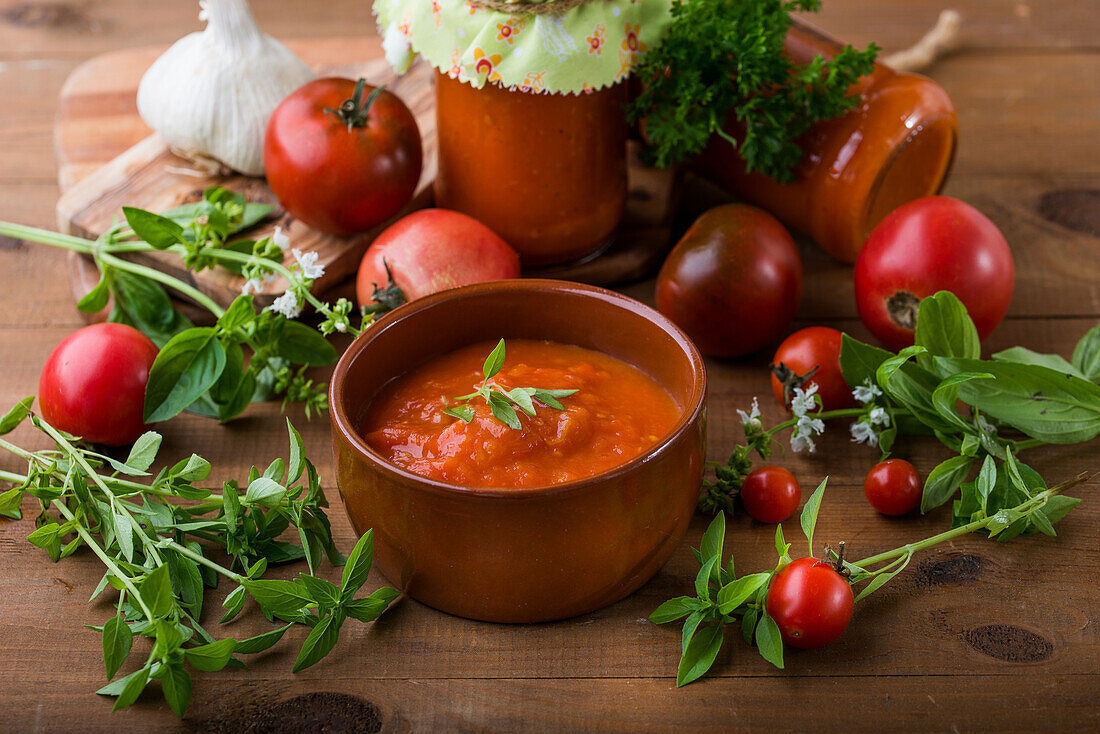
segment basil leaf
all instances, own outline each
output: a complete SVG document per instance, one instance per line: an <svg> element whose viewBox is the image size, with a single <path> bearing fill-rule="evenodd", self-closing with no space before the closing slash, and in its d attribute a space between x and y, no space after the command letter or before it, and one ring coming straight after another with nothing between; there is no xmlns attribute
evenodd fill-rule
<svg viewBox="0 0 1100 734"><path fill-rule="evenodd" d="M822 481L806 503L800 516L800 525L807 540L809 548L809 555L813 556L813 535L815 528L820 505L827 484L828 476Z"/></svg>
<svg viewBox="0 0 1100 734"><path fill-rule="evenodd" d="M175 606L175 599L167 565L160 565L146 576L138 588L141 598L145 605L150 611L154 618L162 618L168 615Z"/></svg>
<svg viewBox="0 0 1100 734"><path fill-rule="evenodd" d="M677 620L685 616L698 609L698 599L686 596L682 596L668 600L663 603L649 615L649 621L658 624L662 624Z"/></svg>
<svg viewBox="0 0 1100 734"><path fill-rule="evenodd" d="M975 430L973 425L958 414L957 407L959 385L964 382L980 379L995 379L990 373L964 372L952 375L940 382L932 392L932 404L939 416L965 434L964 439L971 436Z"/></svg>
<svg viewBox="0 0 1100 734"><path fill-rule="evenodd" d="M21 505L25 492L21 487L15 487L0 494L0 517L4 517L17 520L22 518L21 509Z"/></svg>
<svg viewBox="0 0 1100 734"><path fill-rule="evenodd" d="M245 590L243 586L237 586L225 599L222 603L223 608L227 610L219 622L223 624L231 620L238 615L243 608L245 597Z"/></svg>
<svg viewBox="0 0 1100 734"><path fill-rule="evenodd" d="M522 430L522 425L514 409L509 402L502 398L498 398L496 393L490 393L489 405L492 413L495 418L502 423L515 430Z"/></svg>
<svg viewBox="0 0 1100 734"><path fill-rule="evenodd" d="M705 617L703 611L695 611L689 615L685 621L682 633L681 655L685 654L699 626Z"/></svg>
<svg viewBox="0 0 1100 734"><path fill-rule="evenodd" d="M777 523L774 539L775 547L780 563L785 564L790 562L789 550L792 544L786 543L781 523Z"/></svg>
<svg viewBox="0 0 1100 734"><path fill-rule="evenodd" d="M486 381L496 375L502 369L505 359L505 343L503 337L490 353L483 364L483 376Z"/></svg>
<svg viewBox="0 0 1100 734"><path fill-rule="evenodd" d="M342 574L342 579L340 590L344 599L350 599L354 594L366 581L373 562L373 528L361 536L347 558Z"/></svg>
<svg viewBox="0 0 1100 734"><path fill-rule="evenodd" d="M1083 379L1088 379L1079 369L1059 355L1038 353L1024 347L1018 346L992 354L992 359L996 361L1037 365L1042 366Z"/></svg>
<svg viewBox="0 0 1100 734"><path fill-rule="evenodd" d="M268 649L278 643L284 634L294 624L289 624L281 628L277 629L237 642L235 648L234 652L241 654L253 654L261 652Z"/></svg>
<svg viewBox="0 0 1100 734"><path fill-rule="evenodd" d="M746 601L762 586L767 583L772 575L768 573L757 573L737 579L719 589L717 600L719 607L719 612L723 614L729 614Z"/></svg>
<svg viewBox="0 0 1100 734"><path fill-rule="evenodd" d="M184 653L187 661L191 666L199 670L210 672L221 670L228 664L235 649L236 641L232 638L226 638L204 645L185 649Z"/></svg>
<svg viewBox="0 0 1100 734"><path fill-rule="evenodd" d="M337 641L339 629L343 620L337 612L320 620L307 637L291 671L296 673L313 665L327 655L332 649Z"/></svg>
<svg viewBox="0 0 1100 734"><path fill-rule="evenodd" d="M17 427L29 414L35 398L34 396L28 396L16 403L7 414L0 418L0 435L4 435L9 433Z"/></svg>
<svg viewBox="0 0 1100 734"><path fill-rule="evenodd" d="M1085 378L1094 383L1100 382L1100 324L1090 330L1076 345L1072 358L1072 363L1084 374Z"/></svg>
<svg viewBox="0 0 1100 734"><path fill-rule="evenodd" d="M218 406L218 420L224 423L240 415L254 399L257 386L257 377L250 367L242 373L236 388L231 398Z"/></svg>
<svg viewBox="0 0 1100 734"><path fill-rule="evenodd" d="M1074 498L1061 495L1054 495L1049 497L1040 510L1046 517L1050 524L1054 524L1063 518L1075 507L1082 501L1078 498Z"/></svg>
<svg viewBox="0 0 1100 734"><path fill-rule="evenodd" d="M137 208L124 206L122 210L128 225L138 237L159 250L167 249L175 244L186 244L183 227L173 219Z"/></svg>
<svg viewBox="0 0 1100 734"><path fill-rule="evenodd" d="M114 676L131 651L133 638L132 633L120 615L116 615L104 624L102 635L102 644L106 676L108 680Z"/></svg>
<svg viewBox="0 0 1100 734"><path fill-rule="evenodd" d="M935 357L938 367L955 372L988 372L994 376L994 380L973 381L960 384L959 395L964 402L1036 439L1049 443L1077 443L1089 440L1100 433L1100 387L1090 382L1043 366L1012 363Z"/></svg>
<svg viewBox="0 0 1100 734"><path fill-rule="evenodd" d="M720 566L719 557L712 557L703 563L695 581L695 589L697 594L700 599L708 600L711 598L710 585L711 578L714 574L714 570L715 566Z"/></svg>
<svg viewBox="0 0 1100 734"><path fill-rule="evenodd" d="M244 356L242 347L238 342L229 341L222 346L225 351L225 365L218 379L209 389L209 396L212 401L219 406L219 414L221 406L233 401L237 394L244 373Z"/></svg>
<svg viewBox="0 0 1100 734"><path fill-rule="evenodd" d="M315 366L327 365L335 361L338 356L334 346L319 332L297 321L286 321L278 338L276 348L278 355L295 364Z"/></svg>
<svg viewBox="0 0 1100 734"><path fill-rule="evenodd" d="M221 344L215 337L215 329L207 327L196 327L180 333L168 341L157 356L150 371L146 392L144 419L148 422L163 421L175 416L209 389L219 377L225 365L226 354Z"/></svg>
<svg viewBox="0 0 1100 734"><path fill-rule="evenodd" d="M190 676L184 669L181 662L173 662L164 666L161 678L161 686L165 699L176 715L181 719L190 700L192 691L192 685Z"/></svg>
<svg viewBox="0 0 1100 734"><path fill-rule="evenodd" d="M725 513L720 511L712 521L703 535L700 544L700 554L703 561L707 561L718 558L722 555L724 543L725 525Z"/></svg>
<svg viewBox="0 0 1100 734"><path fill-rule="evenodd" d="M465 405L455 406L447 408L442 411L443 413L457 418L468 424L475 418L475 411L471 406Z"/></svg>
<svg viewBox="0 0 1100 734"><path fill-rule="evenodd" d="M908 553L905 557L905 560L896 568L890 571L876 574L867 585L859 593L855 598L855 601L859 601L872 593L899 574L903 570L907 567L912 557L912 553Z"/></svg>
<svg viewBox="0 0 1100 734"><path fill-rule="evenodd" d="M109 279L105 272L103 273L97 285L80 299L77 304L78 310L85 313L96 313L103 310L107 306L110 294Z"/></svg>
<svg viewBox="0 0 1100 734"><path fill-rule="evenodd" d="M300 582L296 581L268 580L246 580L241 583L261 607L271 613L290 613L300 610L312 601L308 593Z"/></svg>
<svg viewBox="0 0 1100 734"><path fill-rule="evenodd" d="M527 392L525 388L515 388L503 394L529 416L535 416L536 414L531 395Z"/></svg>
<svg viewBox="0 0 1100 734"><path fill-rule="evenodd" d="M982 511L986 512L988 499L996 484L997 476L997 472L992 456L986 455L984 459L976 481L976 488Z"/></svg>
<svg viewBox="0 0 1100 734"><path fill-rule="evenodd" d="M154 431L148 431L140 436L132 447L125 462L127 466L142 472L146 471L154 462L162 441L162 436Z"/></svg>
<svg viewBox="0 0 1100 734"><path fill-rule="evenodd" d="M917 361L923 368L934 371L932 356L957 357L975 359L980 357L980 342L976 328L965 307L955 295L948 291L942 291L921 300L914 335L915 345L923 347L926 351L917 356ZM940 377L948 376L941 373Z"/></svg>
<svg viewBox="0 0 1100 734"><path fill-rule="evenodd" d="M846 382L853 388L869 381L874 385L876 373L880 365L892 356L890 352L864 343L857 340L845 333L842 337L842 344L840 358L841 370Z"/></svg>
<svg viewBox="0 0 1100 734"><path fill-rule="evenodd" d="M217 320L217 325L227 332L232 332L253 321L256 316L253 295L241 295L236 297L229 307Z"/></svg>
<svg viewBox="0 0 1100 734"><path fill-rule="evenodd" d="M968 456L957 455L949 458L938 465L930 472L926 478L921 501L921 510L923 514L943 504L949 500L965 479L970 469L973 460Z"/></svg>
<svg viewBox="0 0 1100 734"><path fill-rule="evenodd" d="M270 509L278 506L286 494L286 490L282 485L270 478L261 476L250 483L246 491L244 503L254 505L260 505Z"/></svg>
<svg viewBox="0 0 1100 734"><path fill-rule="evenodd" d="M676 681L677 687L686 685L702 676L711 668L723 643L723 634L721 623L700 629L683 653L678 668Z"/></svg>
<svg viewBox="0 0 1100 734"><path fill-rule="evenodd" d="M193 453L188 459L177 462L169 471L169 475L174 478L184 482L204 481L209 475L211 471L211 465L206 459Z"/></svg>
<svg viewBox="0 0 1100 734"><path fill-rule="evenodd" d="M354 600L346 604L342 608L348 615L364 623L373 621L384 612L391 602L401 595L399 591L390 587L381 587L366 598Z"/></svg>
<svg viewBox="0 0 1100 734"><path fill-rule="evenodd" d="M783 669L784 665L783 654L783 646L781 633L776 622L764 610L755 631L755 639L757 647L762 657L779 669Z"/></svg>
<svg viewBox="0 0 1100 734"><path fill-rule="evenodd" d="M306 574L300 574L298 580L306 590L312 600L321 607L330 609L336 607L340 601L340 590L336 585L329 581Z"/></svg>
<svg viewBox="0 0 1100 734"><path fill-rule="evenodd" d="M116 308L122 309L131 320L134 326L151 337L156 342L155 334L162 337L171 336L171 332L177 321L177 314L166 291L155 281L123 271L114 271L111 278L111 285L116 297L115 302Z"/></svg>
<svg viewBox="0 0 1100 734"><path fill-rule="evenodd" d="M118 711L131 705L135 702L147 685L149 680L150 668L144 667L116 682L122 685L116 694L112 684L96 692L106 695L117 695L112 711ZM112 692L107 692L109 688Z"/></svg>

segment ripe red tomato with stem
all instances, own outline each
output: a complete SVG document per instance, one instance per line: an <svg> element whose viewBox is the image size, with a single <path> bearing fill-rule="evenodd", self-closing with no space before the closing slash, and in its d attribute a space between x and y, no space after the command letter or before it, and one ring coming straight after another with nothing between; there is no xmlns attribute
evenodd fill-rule
<svg viewBox="0 0 1100 734"><path fill-rule="evenodd" d="M762 466L750 472L744 479L739 495L746 512L757 521L772 524L781 522L792 516L801 501L801 492L799 483L794 475L785 468L777 466Z"/></svg>
<svg viewBox="0 0 1100 734"><path fill-rule="evenodd" d="M789 407L794 388L801 387L808 389L810 385L817 385L823 411L841 409L851 406L854 401L851 390L842 373L840 365L840 353L843 335L838 330L821 326L813 326L796 331L785 339L778 348L772 362L772 375L771 382L775 398L785 407Z"/></svg>
<svg viewBox="0 0 1100 734"><path fill-rule="evenodd" d="M835 640L846 628L851 618L854 606L854 596L850 585L831 563L810 557L796 559L773 576L767 595L766 606L768 614L778 625L784 643L797 648L810 649L824 646Z"/></svg>
<svg viewBox="0 0 1100 734"><path fill-rule="evenodd" d="M694 222L667 257L657 277L656 307L684 330L702 352L715 357L735 357L755 352L778 340L793 319L801 296L802 270L800 255L791 236L773 216L757 208L740 204L728 204L708 210Z"/></svg>
<svg viewBox="0 0 1100 734"><path fill-rule="evenodd" d="M989 335L1003 319L1009 307L1014 285L1014 263L1008 244L996 226L978 210L966 203L949 197L936 196L918 199L899 207L876 226L858 256L855 267L855 292L860 318L871 333L891 349L897 350L913 344L917 312L921 300L942 290L953 292L965 306L974 322L980 339Z"/></svg>
<svg viewBox="0 0 1100 734"><path fill-rule="evenodd" d="M467 284L520 277L520 262L517 253L488 227L477 220L462 213L441 209L424 209L402 218L383 231L374 241L364 255L357 274L356 291L359 304L379 311L391 309L405 302L439 291Z"/></svg>
<svg viewBox="0 0 1100 734"><path fill-rule="evenodd" d="M362 79L323 78L307 83L282 101L269 118L264 141L264 165L268 183L280 203L290 214L314 228L331 234L348 235L378 225L399 212L411 199L421 174L422 152L420 135L413 115L398 97L380 87L371 87Z"/></svg>
<svg viewBox="0 0 1100 734"><path fill-rule="evenodd" d="M65 338L50 354L41 372L39 384L39 404L42 416L50 425L90 442L116 446L132 443L146 430L143 415L144 396L150 369L158 353L156 345L137 329L124 324L103 323L84 327Z"/></svg>
<svg viewBox="0 0 1100 734"><path fill-rule="evenodd" d="M874 466L866 476L864 484L865 494L871 505L880 513L891 516L905 515L917 508L921 501L923 486L919 473L910 462L900 459L889 459Z"/></svg>

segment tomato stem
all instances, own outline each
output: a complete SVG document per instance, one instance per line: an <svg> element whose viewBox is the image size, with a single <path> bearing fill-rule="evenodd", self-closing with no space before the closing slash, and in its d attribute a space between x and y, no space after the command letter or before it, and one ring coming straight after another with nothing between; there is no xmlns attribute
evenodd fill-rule
<svg viewBox="0 0 1100 734"><path fill-rule="evenodd" d="M333 116L341 124L346 124L349 134L354 128L366 126L369 111L375 101L384 89L385 85L378 86L371 91L366 100L361 107L362 97L366 84L366 80L360 76L356 84L352 97L344 101L337 109L329 108L324 108L324 112Z"/></svg>

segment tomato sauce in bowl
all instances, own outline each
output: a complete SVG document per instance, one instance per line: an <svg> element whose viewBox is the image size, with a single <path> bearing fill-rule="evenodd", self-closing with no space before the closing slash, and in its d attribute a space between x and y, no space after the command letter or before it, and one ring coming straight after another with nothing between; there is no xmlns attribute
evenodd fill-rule
<svg viewBox="0 0 1100 734"><path fill-rule="evenodd" d="M507 341L505 366L487 382L505 392L518 387L577 390L560 401L562 410L534 401L535 417L516 410L522 429L510 428L494 416L488 404L479 397L463 403L473 409L473 419L468 423L443 411L458 404L454 397L470 394L481 385L483 362L495 344L486 341L448 353L394 380L372 401L359 430L370 447L394 464L419 475L464 487L515 488L555 485L599 474L629 461L649 449L669 433L684 412L667 391L645 373L623 361L590 349L548 341L517 339Z"/></svg>

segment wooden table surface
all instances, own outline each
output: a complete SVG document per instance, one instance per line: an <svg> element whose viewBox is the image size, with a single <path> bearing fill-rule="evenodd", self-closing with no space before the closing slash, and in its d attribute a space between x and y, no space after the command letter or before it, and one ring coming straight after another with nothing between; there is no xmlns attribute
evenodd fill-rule
<svg viewBox="0 0 1100 734"><path fill-rule="evenodd" d="M696 545L707 520L699 516L669 564L639 592L609 608L555 624L512 626L467 622L404 599L374 626L348 624L331 656L299 675L289 672L304 630L291 631L277 649L240 670L195 674L195 695L182 725L154 691L117 715L93 691L104 683L99 636L81 625L100 624L112 614L110 602L86 603L102 569L91 554L81 553L56 565L24 539L34 520L29 501L24 520L0 525L0 730L60 730L336 731L459 730L664 730L679 725L701 730L1059 730L1100 728L1100 483L1094 479L1076 491L1086 502L1059 526L1057 538L1029 537L1002 544L970 536L927 552L885 589L860 605L841 640L820 651L789 652L786 671L777 671L731 634L709 678L677 691L673 682L679 650L678 628L653 626L645 618L662 600L690 591L696 567L686 544ZM1019 282L1007 320L984 345L987 353L1018 344L1068 355L1077 339L1100 318L1100 58L1096 43L1098 4L1076 0L957 0L963 18L962 49L929 70L958 104L962 140L947 192L973 203L1003 228L1016 257ZM51 228L58 191L52 132L57 96L65 77L83 60L117 48L168 42L198 27L195 2L0 0L0 218ZM83 323L70 297L63 252L0 238L0 407L36 391L38 373L52 346ZM863 556L938 532L950 524L946 506L921 518L887 519L873 513L862 496L862 477L878 454L851 446L844 425L830 427L816 455L784 458L806 488L832 477L816 534ZM165 458L197 452L213 461L219 482L286 452L279 407L265 404L227 427L185 416L163 426ZM889 50L905 46L933 24L943 0L828 0L817 25L856 44L874 40ZM372 35L368 0L333 0L315 4L269 0L253 3L262 27L280 38ZM733 409L769 393L764 355L738 361L713 361L709 455L721 459L742 436ZM808 293L798 323L825 322L868 338L856 316L847 268L805 247ZM726 546L742 572L772 564L772 529L739 516L731 519ZM1051 482L1100 467L1100 442L1033 452L1027 458ZM328 423L291 412L334 497ZM906 440L897 451L927 473L946 454L935 441ZM240 637L267 627L253 609L224 633ZM338 544L349 550L354 537L341 508L330 513ZM25 447L46 447L31 431L19 429L13 439ZM626 289L643 300L651 299L651 282ZM771 398L762 400L768 420L779 416ZM18 468L6 454L0 468ZM786 536L801 538L792 520Z"/></svg>

